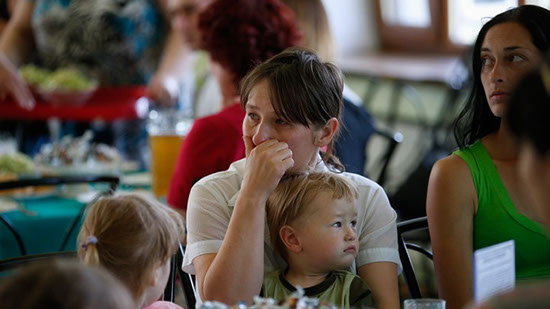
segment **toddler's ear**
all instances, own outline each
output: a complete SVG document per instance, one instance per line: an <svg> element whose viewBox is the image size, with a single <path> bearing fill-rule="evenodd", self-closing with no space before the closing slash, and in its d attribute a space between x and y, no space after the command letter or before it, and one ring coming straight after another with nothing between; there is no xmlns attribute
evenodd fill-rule
<svg viewBox="0 0 550 309"><path fill-rule="evenodd" d="M279 235L282 241L286 247L288 251L295 253L299 253L302 249L302 247L298 236L295 231L291 226L286 225L280 228Z"/></svg>

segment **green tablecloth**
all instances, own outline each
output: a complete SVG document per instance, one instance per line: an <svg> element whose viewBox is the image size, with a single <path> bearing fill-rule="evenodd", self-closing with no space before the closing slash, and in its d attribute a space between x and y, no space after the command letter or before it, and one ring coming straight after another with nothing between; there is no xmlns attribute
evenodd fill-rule
<svg viewBox="0 0 550 309"><path fill-rule="evenodd" d="M15 200L24 206L25 211L16 210L3 213L4 217L13 224L14 228L19 232L22 238L28 254L35 254L39 253L59 251L65 233L81 209L85 205L73 198L69 198L56 196L47 196L43 197L37 197ZM0 223L0 259L14 257L22 255L12 234L5 225ZM76 246L76 238L80 228L80 223L72 233L65 250L75 250Z"/></svg>

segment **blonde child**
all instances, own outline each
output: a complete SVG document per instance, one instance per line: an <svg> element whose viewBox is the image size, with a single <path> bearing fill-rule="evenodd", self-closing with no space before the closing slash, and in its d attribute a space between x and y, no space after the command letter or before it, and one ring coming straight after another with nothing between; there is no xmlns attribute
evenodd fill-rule
<svg viewBox="0 0 550 309"><path fill-rule="evenodd" d="M368 302L370 291L359 277L343 269L349 269L356 257L359 246L356 227L357 219L357 209L355 201L358 195L357 188L350 182L334 173L312 173L288 176L281 181L268 200L267 205L267 217L272 243L277 251L287 262L288 268L267 274L264 279L263 296L283 300L291 294L299 285L303 288L307 297L314 297L341 307L359 306Z"/></svg>
<svg viewBox="0 0 550 309"><path fill-rule="evenodd" d="M166 302L156 302L161 296L168 279L170 267L170 258L177 250L178 242L183 234L183 224L179 215L173 210L151 198L135 194L128 194L99 200L89 210L78 237L79 244L78 256L87 265L101 265L111 272L127 286L139 308L181 308L175 304Z"/></svg>

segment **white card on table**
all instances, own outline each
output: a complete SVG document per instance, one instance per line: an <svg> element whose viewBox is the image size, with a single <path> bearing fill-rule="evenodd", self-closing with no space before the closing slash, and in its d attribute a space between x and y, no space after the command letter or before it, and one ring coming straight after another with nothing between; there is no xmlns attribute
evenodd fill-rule
<svg viewBox="0 0 550 309"><path fill-rule="evenodd" d="M514 289L515 285L515 249L514 240L507 241L474 251L474 272L473 276L474 280L474 298L477 303L482 302L494 295L510 291Z"/></svg>

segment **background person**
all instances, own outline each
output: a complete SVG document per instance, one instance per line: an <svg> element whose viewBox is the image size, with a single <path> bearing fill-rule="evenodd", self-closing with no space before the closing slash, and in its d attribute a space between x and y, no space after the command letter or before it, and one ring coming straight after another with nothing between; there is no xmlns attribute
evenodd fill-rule
<svg viewBox="0 0 550 309"><path fill-rule="evenodd" d="M337 140L336 140L334 152L346 169L346 171L364 175L366 162L366 149L368 141L374 129L374 118L365 109L359 96L344 84L343 97L342 128ZM301 46L314 50L321 59L328 62L335 63L337 59L337 54L336 45L331 30L327 14L323 4L322 0L281 0L295 12L303 37Z"/></svg>
<svg viewBox="0 0 550 309"><path fill-rule="evenodd" d="M203 47L210 57L211 70L221 89L223 110L216 114L196 120L191 130L182 143L174 173L171 181L167 199L168 204L183 212L187 209L189 193L193 184L204 176L227 169L232 162L242 159L245 155L245 149L242 137L242 125L245 114L241 107L239 97L239 84L248 71L255 65L282 51L286 48L298 44L300 37L295 20L290 10L277 0L248 1L221 0L214 2L201 12L199 23Z"/></svg>
<svg viewBox="0 0 550 309"><path fill-rule="evenodd" d="M17 5L18 0L1 0L0 3L0 36L3 31L6 25L14 11L15 7L16 3Z"/></svg>
<svg viewBox="0 0 550 309"><path fill-rule="evenodd" d="M178 244L183 235L183 224L180 217L175 211L151 198L135 194L127 194L114 197L104 198L95 203L88 211L78 237L79 244L78 255L81 261L87 265L104 267L126 285L139 308L181 308L174 303L157 301L162 295L169 276L171 258L178 248Z"/></svg>
<svg viewBox="0 0 550 309"><path fill-rule="evenodd" d="M272 246L264 234L266 217L265 208L266 201L284 174L300 173L309 171L324 172L338 172L344 168L332 154L333 141L339 127L343 84L341 72L333 65L321 62L313 52L297 49L283 52L254 68L243 81L241 87L241 103L247 114L242 126L246 150L246 159L235 162L226 171L207 176L194 185L190 195L187 220L188 234L187 240L188 244L183 263L183 270L197 275L197 290L201 300L218 300L230 304L243 300L251 302L253 296L259 294L264 274L286 266L284 260L273 252ZM370 287L377 305L381 308L399 308L397 288L397 270L399 263L396 234L396 216L382 188L375 183L357 174L341 173L343 177L354 183L359 189L357 230L359 237L358 254L350 270L358 274ZM327 152L320 154L321 149L326 147Z"/></svg>
<svg viewBox="0 0 550 309"><path fill-rule="evenodd" d="M199 20L199 15L213 0L167 0L167 8L172 28L181 38L185 48L191 51L186 63L185 69L181 73L183 80L183 88L184 96L183 101L189 103L188 111L193 117L197 118L204 117L221 111L221 96L219 87L216 80L208 70L208 53L200 49L202 41L198 26Z"/></svg>
<svg viewBox="0 0 550 309"><path fill-rule="evenodd" d="M22 267L12 274L0 280L0 296L2 308L49 308L70 309L74 308L91 309L95 308L116 309L136 309L135 304L127 289L113 276L101 268L89 267L74 261L66 260L50 260L34 262Z"/></svg>
<svg viewBox="0 0 550 309"><path fill-rule="evenodd" d="M16 68L33 60L32 56L37 53L39 64L50 69L74 65L104 85L120 85L147 84L154 74L172 74L179 57L164 47L180 49L181 44L169 44L180 37L170 32L170 27L164 22L162 8L159 3L152 0L138 0L125 2L122 6L114 2L88 1L33 0L20 2L9 22L0 42L0 49ZM32 108L34 101L30 98L26 101L19 99L18 92L27 86L5 83L1 83L2 95L11 94L21 106ZM1 65L0 70L2 81L12 81L16 78ZM167 93L152 93L153 99L161 101L170 94L170 89L156 89ZM84 33L94 33L94 36L81 35Z"/></svg>
<svg viewBox="0 0 550 309"><path fill-rule="evenodd" d="M183 54L179 36L172 32L164 19L163 2L154 0L110 1L91 0L87 1L42 0L20 1L0 40L0 53L5 55L0 64L0 99L10 96L21 106L28 109L33 108L35 101L28 87L18 73L16 68L31 62L48 69L55 69L63 67L74 67L98 81L102 85L112 86L129 85L148 85L147 92L154 101L162 105L174 105L178 96L177 79ZM144 122L140 120L120 120L113 123L112 128L101 123L97 123L93 126L97 136L102 135L102 142L114 143L126 159L140 162L144 167L146 160L147 141ZM76 135L81 134L87 128L87 124L76 124ZM39 130L35 128L26 134L31 136L36 135L36 131L48 132L43 128ZM31 155L32 149L24 149Z"/></svg>
<svg viewBox="0 0 550 309"><path fill-rule="evenodd" d="M447 301L448 308L460 308L473 298L473 275L472 258L474 250L512 239L515 243L516 280L550 277L550 241L540 224L541 218L535 211L534 205L525 184L517 177L518 167L518 148L506 122L501 120L508 106L509 96L521 78L539 64L542 54L550 45L550 12L544 8L526 5L509 10L494 17L482 27L474 45L472 66L474 82L469 98L457 121L455 129L455 136L460 149L448 157L437 162L432 169L428 188L427 211L440 297Z"/></svg>
<svg viewBox="0 0 550 309"><path fill-rule="evenodd" d="M273 298L282 303L296 291L297 286L304 288L305 296L316 298L342 308L359 307L373 304L369 303L370 292L359 276L344 270L351 265L356 257L359 245L356 227L357 223L357 201L358 190L351 182L333 173L313 173L293 175L283 178L267 201L267 219L271 240L278 254L282 256L288 265L287 269L279 269L265 276L262 291L264 297Z"/></svg>

